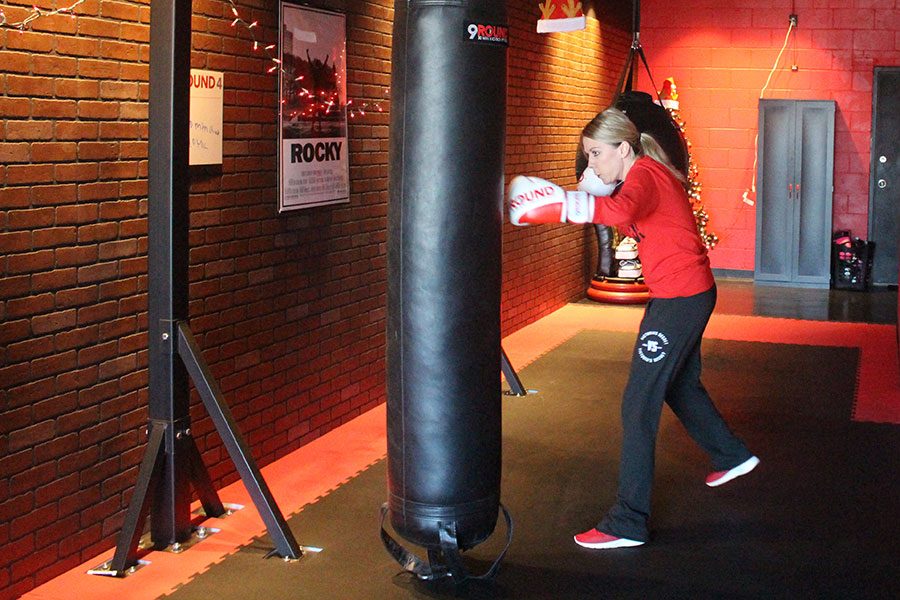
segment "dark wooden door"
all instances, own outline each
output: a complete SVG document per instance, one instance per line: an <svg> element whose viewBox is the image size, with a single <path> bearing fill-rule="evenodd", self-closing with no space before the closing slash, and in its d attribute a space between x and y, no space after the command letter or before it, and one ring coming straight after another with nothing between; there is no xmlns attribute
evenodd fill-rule
<svg viewBox="0 0 900 600"><path fill-rule="evenodd" d="M872 133L869 206L869 238L876 243L872 276L872 282L877 285L896 285L898 281L898 214L900 210L900 133L900 67L876 67L874 72Z"/></svg>

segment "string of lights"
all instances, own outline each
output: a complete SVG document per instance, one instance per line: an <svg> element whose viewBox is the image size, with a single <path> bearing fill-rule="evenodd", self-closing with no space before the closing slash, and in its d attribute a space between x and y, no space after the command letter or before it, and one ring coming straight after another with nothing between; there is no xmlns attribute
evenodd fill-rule
<svg viewBox="0 0 900 600"><path fill-rule="evenodd" d="M277 55L277 44L266 44L257 37L258 21L251 21L244 18L233 0L226 0L232 14L231 27L242 27L249 33L254 51L263 51L271 63L266 73L278 73L287 81L289 77L293 83L303 80L303 75L295 77L287 73L280 59ZM76 16L75 9L86 2L86 0L76 0L68 6L47 11L34 5L25 17L12 22L0 6L0 27L23 31L31 27L34 22L41 18L60 15ZM308 105L301 112L307 117L316 114L329 114L339 103L336 93L325 96L324 92L314 93L300 84L289 86L299 98L306 98ZM365 116L367 110L384 111L378 102L372 103L365 102L354 105L353 99L349 99L345 105L349 117ZM282 99L283 104L287 101Z"/></svg>
<svg viewBox="0 0 900 600"><path fill-rule="evenodd" d="M295 117L301 116L311 118L317 115L329 115L340 103L336 91L325 92L321 90L317 93L303 86L304 75L297 75L287 72L282 60L276 55L276 44L263 44L257 37L256 33L258 22L244 19L233 0L226 0L230 7L233 18L230 26L235 27L241 26L249 33L254 51L263 51L272 64L267 68L267 73L279 73L286 83L281 93L295 96L297 100L304 100L304 106L296 108L288 116ZM348 99L345 105L348 117L352 119L358 115L365 116L367 110L373 110L383 113L383 109L378 102L372 104L365 102L355 105L352 99ZM288 97L282 97L282 105L288 104Z"/></svg>
<svg viewBox="0 0 900 600"><path fill-rule="evenodd" d="M716 246L719 240L717 235L707 229L709 216L702 203L702 185L699 180L699 169L691 151L692 145L686 134L686 123L680 113L680 104L678 100L677 88L673 77L668 77L663 82L662 87L659 91L660 104L666 109L679 130L686 145L688 164L687 181L688 187L687 191L689 199L692 205L693 213L701 239L707 249L711 250Z"/></svg>
<svg viewBox="0 0 900 600"><path fill-rule="evenodd" d="M240 26L244 27L251 37L254 51L259 51L261 47L273 65L266 72L273 73L277 71L284 71L281 67L281 60L275 56L274 51L277 45L273 44L263 45L256 36L255 30L258 26L258 21L248 21L243 18L233 0L226 0L230 7L233 17L230 27L235 27Z"/></svg>
<svg viewBox="0 0 900 600"><path fill-rule="evenodd" d="M69 15L74 18L75 14L73 10L87 0L77 0L69 6L52 10L43 10L35 6L33 6L27 16L18 21L10 21L7 16L2 7L0 7L0 28L5 28L16 29L22 31L31 26L32 23L40 18L57 15Z"/></svg>
<svg viewBox="0 0 900 600"><path fill-rule="evenodd" d="M702 202L702 185L699 179L699 170L691 150L692 145L685 134L686 128L686 123L681 116L678 108L670 106L667 110L685 138L688 151L688 160L689 164L687 178L689 188L687 192L692 205L693 213L701 239L708 250L712 250L718 243L719 239L717 235L708 229L709 215Z"/></svg>

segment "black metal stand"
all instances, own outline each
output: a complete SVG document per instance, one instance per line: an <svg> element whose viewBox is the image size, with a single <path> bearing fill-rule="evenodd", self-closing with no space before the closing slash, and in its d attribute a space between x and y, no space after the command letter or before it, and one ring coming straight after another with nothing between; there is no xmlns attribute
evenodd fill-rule
<svg viewBox="0 0 900 600"><path fill-rule="evenodd" d="M513 368L506 353L501 346L501 365L502 371L510 387L511 394L517 396L524 396L528 394L524 387L516 372Z"/></svg>
<svg viewBox="0 0 900 600"><path fill-rule="evenodd" d="M161 0L151 5L149 172L149 418L149 440L113 559L104 574L121 576L138 563L138 544L148 512L151 519L150 533L154 549L184 542L191 536L190 488L193 484L208 516L220 516L226 512L215 490L190 431L189 379L193 382L263 520L276 547L274 552L287 559L298 559L302 553L264 481L250 451L238 433L236 424L188 327L189 139L189 90L192 0Z"/></svg>

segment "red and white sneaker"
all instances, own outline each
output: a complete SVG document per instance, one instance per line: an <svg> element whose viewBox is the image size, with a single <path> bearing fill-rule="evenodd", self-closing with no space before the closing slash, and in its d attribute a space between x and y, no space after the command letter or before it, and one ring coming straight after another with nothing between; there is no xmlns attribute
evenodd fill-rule
<svg viewBox="0 0 900 600"><path fill-rule="evenodd" d="M721 485L750 472L760 463L760 458L753 456L730 470L722 471L717 471L709 474L706 479L706 485L713 487Z"/></svg>
<svg viewBox="0 0 900 600"><path fill-rule="evenodd" d="M595 549L606 549L641 546L645 542L617 537L601 532L596 529L591 530L575 535L574 539L576 543L583 547Z"/></svg>

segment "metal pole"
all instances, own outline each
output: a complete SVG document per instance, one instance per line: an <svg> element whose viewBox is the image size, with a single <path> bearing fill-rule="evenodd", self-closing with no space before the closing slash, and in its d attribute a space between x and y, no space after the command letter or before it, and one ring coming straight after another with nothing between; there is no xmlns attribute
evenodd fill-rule
<svg viewBox="0 0 900 600"><path fill-rule="evenodd" d="M110 568L96 570L97 574L122 576L137 563L138 542L149 509L151 542L158 549L186 541L193 533L190 515L191 485L197 490L207 516L220 516L226 512L213 486L190 431L189 394L189 368L193 370L193 379L276 545L276 552L286 558L299 559L301 552L247 448L188 329L189 203L189 91L192 0L161 0L151 5L150 48L148 259L149 295L149 441Z"/></svg>
<svg viewBox="0 0 900 600"><path fill-rule="evenodd" d="M186 540L191 534L190 511L189 467L184 453L176 452L176 446L190 426L188 373L176 356L174 323L188 318L188 302L189 92L192 0L163 0L151 4L150 45L149 160L149 249L149 414L151 421L162 421L168 425L164 442L165 464L155 492L150 513L152 543L158 548Z"/></svg>
<svg viewBox="0 0 900 600"><path fill-rule="evenodd" d="M517 396L526 396L527 392L524 387L519 377L513 367L505 351L501 345L501 369L510 387L511 394Z"/></svg>

